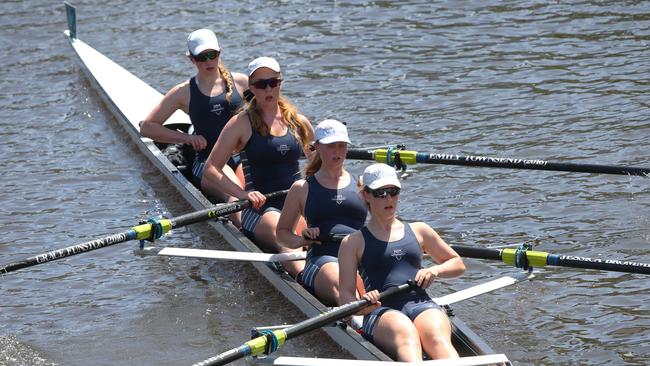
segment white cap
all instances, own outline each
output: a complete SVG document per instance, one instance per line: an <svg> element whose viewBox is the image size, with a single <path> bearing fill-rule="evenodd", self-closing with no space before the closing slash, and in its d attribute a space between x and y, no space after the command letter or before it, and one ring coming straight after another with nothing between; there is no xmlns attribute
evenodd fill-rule
<svg viewBox="0 0 650 366"><path fill-rule="evenodd" d="M213 50L220 51L222 47L220 47L216 36L214 32L208 29L200 29L191 33L188 37L187 42L187 46L190 53L195 56L206 50Z"/></svg>
<svg viewBox="0 0 650 366"><path fill-rule="evenodd" d="M385 164L381 163L377 163L369 166L365 169L363 175L362 179L364 185L370 189L377 189L381 187L390 185L402 188L397 176L395 169Z"/></svg>
<svg viewBox="0 0 650 366"><path fill-rule="evenodd" d="M349 144L351 143L349 139L347 130L346 126L342 123L336 120L332 119L327 119L320 122L317 126L315 130L315 142L323 144L328 144L336 142L345 142Z"/></svg>
<svg viewBox="0 0 650 366"><path fill-rule="evenodd" d="M278 62L274 58L268 57L258 57L249 63L247 71L249 77L258 69L264 67L268 68L276 72L281 72L280 66Z"/></svg>

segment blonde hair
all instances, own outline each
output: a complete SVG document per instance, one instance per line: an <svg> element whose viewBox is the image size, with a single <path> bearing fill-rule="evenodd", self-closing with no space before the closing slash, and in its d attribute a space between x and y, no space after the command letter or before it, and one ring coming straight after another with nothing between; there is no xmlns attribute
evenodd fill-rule
<svg viewBox="0 0 650 366"><path fill-rule="evenodd" d="M232 102L232 95L234 88L234 84L232 76L228 69L227 69L223 63L219 62L218 67L219 70L222 76L226 82L226 99L229 104Z"/></svg>
<svg viewBox="0 0 650 366"><path fill-rule="evenodd" d="M282 117L283 122L287 125L297 139L301 142L304 149L310 144L309 130L305 123L298 118L298 110L289 100L282 96L279 96L278 103ZM269 128L262 119L257 109L256 100L254 97L246 108L252 128L262 136L269 134Z"/></svg>

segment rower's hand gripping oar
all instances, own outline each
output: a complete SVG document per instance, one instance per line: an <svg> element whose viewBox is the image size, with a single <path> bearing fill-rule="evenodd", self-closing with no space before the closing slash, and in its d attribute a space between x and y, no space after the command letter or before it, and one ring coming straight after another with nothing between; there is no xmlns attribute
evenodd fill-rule
<svg viewBox="0 0 650 366"><path fill-rule="evenodd" d="M267 332L263 335L255 338L247 342L240 346L198 363L192 366L211 366L224 365L247 356L255 356L272 353L280 347L287 340L345 318L358 312L371 304L369 300L361 299L332 309L324 313L296 324L292 325L287 328ZM408 283L398 286L390 288L380 294L380 301L388 297L417 286L414 282L410 281Z"/></svg>
<svg viewBox="0 0 650 366"><path fill-rule="evenodd" d="M146 223L141 224L123 232L64 248L51 251L0 267L0 274L6 273L32 266L106 247L131 240L148 240L152 241L160 237L168 232L172 229L215 218L228 215L242 210L251 206L250 200L239 200L230 203L220 204L213 207L179 216L171 219L151 219ZM265 194L267 200L272 198L285 196L288 191L284 190Z"/></svg>
<svg viewBox="0 0 650 366"><path fill-rule="evenodd" d="M540 170L610 174L645 176L650 176L650 168L584 164L551 162L543 160L533 159L507 158L484 156L464 156L455 154L431 153L403 150L399 147L384 149L348 149L347 158L359 160L372 160L399 168L405 164L413 164L417 163L455 165L483 167Z"/></svg>

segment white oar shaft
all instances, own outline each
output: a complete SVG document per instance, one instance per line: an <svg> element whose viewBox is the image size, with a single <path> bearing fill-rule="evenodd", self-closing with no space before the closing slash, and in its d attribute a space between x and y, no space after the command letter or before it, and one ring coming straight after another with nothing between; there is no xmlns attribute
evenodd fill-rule
<svg viewBox="0 0 650 366"><path fill-rule="evenodd" d="M448 305L481 295L516 283L534 278L534 274L531 272L522 272L515 275L509 275L478 285L441 297L432 299L440 306Z"/></svg>
<svg viewBox="0 0 650 366"><path fill-rule="evenodd" d="M277 254L243 252L197 249L168 247L160 249L152 247L148 247L143 249L143 254L154 254L166 256L171 256L197 258L217 259L241 261L266 262L278 262L304 260L306 256L306 252L281 253Z"/></svg>

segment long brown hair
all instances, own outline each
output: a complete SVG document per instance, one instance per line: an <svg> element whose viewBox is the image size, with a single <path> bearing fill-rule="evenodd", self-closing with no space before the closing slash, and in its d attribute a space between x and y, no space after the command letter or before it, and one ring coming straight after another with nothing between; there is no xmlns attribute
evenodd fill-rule
<svg viewBox="0 0 650 366"><path fill-rule="evenodd" d="M322 164L322 160L320 156L320 153L316 150L308 161L304 169L305 177L308 177L313 175L321 168Z"/></svg>
<svg viewBox="0 0 650 366"><path fill-rule="evenodd" d="M278 103L282 117L283 122L286 123L296 138L301 142L303 147L306 148L311 143L309 134L309 130L305 123L298 118L298 109L287 99L280 95L278 99ZM247 110L252 128L262 136L269 134L269 127L264 123L257 109L256 100L254 97L250 102Z"/></svg>

